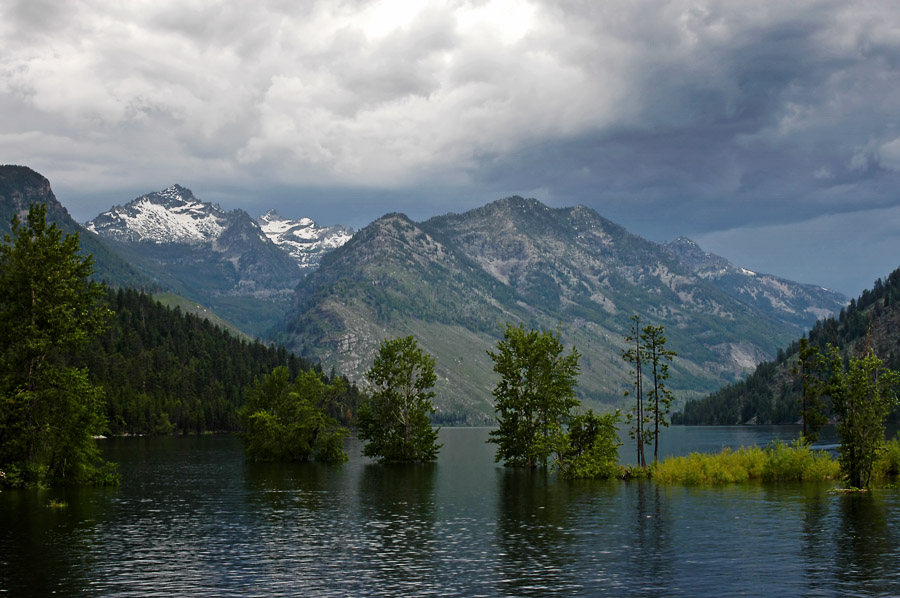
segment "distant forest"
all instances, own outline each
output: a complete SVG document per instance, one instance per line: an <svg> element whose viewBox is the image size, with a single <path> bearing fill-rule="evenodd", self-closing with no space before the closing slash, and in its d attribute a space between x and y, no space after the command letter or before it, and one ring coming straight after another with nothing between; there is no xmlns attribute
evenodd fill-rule
<svg viewBox="0 0 900 598"><path fill-rule="evenodd" d="M672 423L690 425L726 425L750 423L763 424L792 424L800 420L801 381L792 372L799 349L799 339L784 349L780 349L775 360L763 363L743 381L726 386L707 397L686 403L683 412L673 414ZM887 368L900 370L900 268L888 275L886 282L879 278L871 290L865 290L835 317L818 321L808 334L810 345L817 347L824 353L828 344L840 348L846 363L852 357L857 357L868 347L872 347ZM894 423L900 421L900 408L893 410L888 421Z"/></svg>
<svg viewBox="0 0 900 598"><path fill-rule="evenodd" d="M280 366L288 366L292 380L301 370L318 370L326 381L331 381L337 374L321 372L320 367L289 352L284 348L244 340L194 315L164 306L145 293L129 289L119 289L108 293L107 302L114 314L105 333L90 343L74 360L74 365L88 368L92 382L103 387L106 396L109 431L113 435L135 434L201 433L211 431L233 431L239 429L237 412L243 402L242 393L251 382ZM345 424L350 424L360 400L360 390L348 381L346 393L330 415Z"/></svg>

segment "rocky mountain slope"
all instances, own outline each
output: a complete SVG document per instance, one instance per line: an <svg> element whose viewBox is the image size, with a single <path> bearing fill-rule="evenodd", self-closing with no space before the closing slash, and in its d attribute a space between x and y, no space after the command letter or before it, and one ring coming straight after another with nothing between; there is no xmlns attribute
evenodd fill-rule
<svg viewBox="0 0 900 598"><path fill-rule="evenodd" d="M379 341L390 336L415 334L426 349L436 357L439 380L436 402L443 414L457 414L472 421L490 412L490 392L496 380L486 350L494 346L506 321L558 330L567 344L574 344L583 353L580 392L589 405L618 406L629 383L627 369L621 358L622 338L632 314L641 314L643 322L665 324L670 347L678 352L671 382L680 399L698 396L736 379L797 335L810 310L833 310L842 303L838 294L798 299L795 305L771 304L765 310L699 274L674 251L631 234L587 208L551 209L537 201L513 196L460 215L451 214L415 224L402 214L389 214L357 233L348 243L324 257L320 266L298 289L295 308L290 312L279 339L305 356L317 358L358 380L369 364Z"/></svg>
<svg viewBox="0 0 900 598"><path fill-rule="evenodd" d="M47 205L47 220L56 223L64 233L70 234L79 233L81 253L94 256L95 278L116 285L147 288L153 286L154 281L129 262L112 250L94 234L83 229L60 203L55 196L48 181L44 176L25 166L9 165L1 165L0 170L0 237L11 232L11 219L17 214L23 223L31 204L36 203Z"/></svg>
<svg viewBox="0 0 900 598"><path fill-rule="evenodd" d="M733 297L745 303L752 305L789 324L797 324L799 334L812 326L819 320L835 313L847 304L848 298L839 293L818 286L798 283L767 274L760 274L733 264L724 258L702 250L695 242L684 237L679 237L675 241L665 244L665 248L698 276L710 281Z"/></svg>

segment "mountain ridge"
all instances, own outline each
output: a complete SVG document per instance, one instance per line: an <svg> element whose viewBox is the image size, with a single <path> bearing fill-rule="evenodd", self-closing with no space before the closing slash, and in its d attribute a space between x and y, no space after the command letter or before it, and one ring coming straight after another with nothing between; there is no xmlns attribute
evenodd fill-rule
<svg viewBox="0 0 900 598"><path fill-rule="evenodd" d="M789 341L802 325L788 309L776 317L742 301L696 274L662 246L632 234L586 207L550 208L536 200L513 196L461 214L447 214L416 223L403 214L389 213L358 232L346 245L329 253L297 289L294 305L277 338L304 356L320 359L359 380L378 342L387 336L413 334L438 358L439 391L445 411L472 410L488 414L492 372L485 351L493 347L505 321L559 330L566 342L574 343L584 355L581 391L584 397L608 408L619 404L628 378L620 356L626 320L634 313L643 313L647 323L664 323L675 348L684 356L674 368L673 383L685 398L733 380L776 350L779 341Z"/></svg>

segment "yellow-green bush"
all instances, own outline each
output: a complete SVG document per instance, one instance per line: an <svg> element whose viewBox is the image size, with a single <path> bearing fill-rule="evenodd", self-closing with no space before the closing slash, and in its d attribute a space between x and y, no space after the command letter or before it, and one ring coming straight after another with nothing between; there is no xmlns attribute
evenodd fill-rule
<svg viewBox="0 0 900 598"><path fill-rule="evenodd" d="M900 474L900 432L898 436L886 443L884 449L880 454L875 466L875 477L892 477Z"/></svg>
<svg viewBox="0 0 900 598"><path fill-rule="evenodd" d="M750 479L777 480L824 480L839 477L839 464L826 453L814 451L807 446L797 444L791 445L777 442L764 449L757 447L743 447L735 451L725 449L717 454L692 453L686 457L671 457L652 467L653 480L664 483L680 483L688 485L705 484L721 484L745 481Z"/></svg>

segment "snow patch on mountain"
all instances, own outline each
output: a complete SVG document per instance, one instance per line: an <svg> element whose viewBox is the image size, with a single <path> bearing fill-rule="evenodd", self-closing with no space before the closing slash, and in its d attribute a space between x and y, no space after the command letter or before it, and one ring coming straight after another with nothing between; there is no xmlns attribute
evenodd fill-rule
<svg viewBox="0 0 900 598"><path fill-rule="evenodd" d="M344 244L352 238L353 230L342 226L320 227L310 218L304 218L293 220L283 218L273 209L256 220L265 235L277 246L291 255L302 268L313 268L317 266L323 254Z"/></svg>
<svg viewBox="0 0 900 598"><path fill-rule="evenodd" d="M219 206L197 200L189 189L176 185L161 191L148 194L135 199L124 206L117 206L87 223L86 228L95 233L121 241L136 242L195 244L210 242L218 238L228 225L227 215Z"/></svg>

